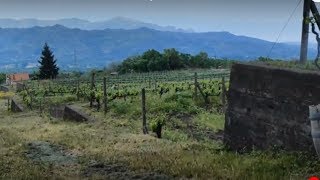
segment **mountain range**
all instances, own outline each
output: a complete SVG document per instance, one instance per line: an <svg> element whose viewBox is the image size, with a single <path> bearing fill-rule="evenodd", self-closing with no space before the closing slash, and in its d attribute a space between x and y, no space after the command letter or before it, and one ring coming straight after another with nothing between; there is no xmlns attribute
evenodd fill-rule
<svg viewBox="0 0 320 180"><path fill-rule="evenodd" d="M191 32L172 27L173 31L167 30L160 30L155 28L135 26L130 23L127 24L120 20L115 22L113 26L115 28L117 23L122 25L117 28L101 29L98 28L91 30L86 29L74 28L77 21L80 27L83 20L76 20L69 24L69 27L59 25L47 26L42 23L43 27L30 25L36 23L31 23L22 27L9 28L9 24L4 28L0 28L0 71L8 70L15 71L35 67L40 56L43 44L47 42L52 49L58 61L58 65L63 69L71 69L76 67L83 69L99 67L103 67L112 62L118 62L128 57L140 54L149 49L155 49L159 51L168 48L174 48L181 52L185 53L196 54L202 51L206 52L212 57L240 60L252 60L262 56L269 56L273 58L290 59L297 59L299 56L299 45L282 43L278 43L274 47L274 43L260 39L243 36L239 36L226 32L215 32L199 33ZM311 57L315 56L315 48L310 48L309 55Z"/></svg>
<svg viewBox="0 0 320 180"><path fill-rule="evenodd" d="M5 28L31 28L36 26L43 27L49 26L60 25L64 26L68 28L77 28L85 30L93 30L116 29L126 29L126 30L142 28L143 27L147 28L161 31L180 32L193 32L193 29L184 30L186 29L177 28L173 26L160 26L156 24L143 22L141 21L125 17L119 17L115 17L108 20L102 21L96 21L94 22L86 20L75 18L62 19L52 20L26 19L0 19L0 27Z"/></svg>

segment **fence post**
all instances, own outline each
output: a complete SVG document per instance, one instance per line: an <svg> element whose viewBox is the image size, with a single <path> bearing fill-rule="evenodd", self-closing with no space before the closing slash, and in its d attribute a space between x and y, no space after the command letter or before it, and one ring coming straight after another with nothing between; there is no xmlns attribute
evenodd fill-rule
<svg viewBox="0 0 320 180"><path fill-rule="evenodd" d="M7 103L8 107L8 111L10 111L10 98L8 98L8 105Z"/></svg>
<svg viewBox="0 0 320 180"><path fill-rule="evenodd" d="M93 102L94 96L93 92L94 90L94 86L95 72L92 73L91 86L91 90L90 97L91 95L90 100L90 107L93 107Z"/></svg>
<svg viewBox="0 0 320 180"><path fill-rule="evenodd" d="M196 86L199 90L200 93L204 99L205 102L207 106L210 104L210 100L208 98L203 92L199 84L196 84Z"/></svg>
<svg viewBox="0 0 320 180"><path fill-rule="evenodd" d="M222 77L222 94L221 101L222 99L223 112L227 111L226 110L226 90L225 83L225 79L226 78Z"/></svg>
<svg viewBox="0 0 320 180"><path fill-rule="evenodd" d="M106 115L107 111L107 88L106 77L104 77L103 82L104 97L104 112Z"/></svg>
<svg viewBox="0 0 320 180"><path fill-rule="evenodd" d="M40 117L42 117L42 111L43 113L42 105L42 101L41 98L39 103L40 107Z"/></svg>
<svg viewBox="0 0 320 180"><path fill-rule="evenodd" d="M146 120L146 99L145 92L145 88L142 88L142 112L143 128L143 132L144 134L148 134L148 132Z"/></svg>
<svg viewBox="0 0 320 180"><path fill-rule="evenodd" d="M77 83L77 101L81 100L80 99L80 93L79 95L80 87L80 83L78 78Z"/></svg>
<svg viewBox="0 0 320 180"><path fill-rule="evenodd" d="M198 85L197 76L197 72L195 72L194 77L194 88L195 86L194 93L194 98L196 99L198 94L197 83Z"/></svg>

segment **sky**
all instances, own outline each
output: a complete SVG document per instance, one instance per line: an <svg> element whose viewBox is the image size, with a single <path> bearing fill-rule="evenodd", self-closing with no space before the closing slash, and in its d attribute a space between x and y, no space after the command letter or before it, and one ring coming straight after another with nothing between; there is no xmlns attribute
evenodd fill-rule
<svg viewBox="0 0 320 180"><path fill-rule="evenodd" d="M227 31L239 35L243 35L260 38L271 41L275 41L288 19L300 0L151 0L54 0L0 0L0 18L13 18L17 19L26 18L49 19L78 18L93 21L107 20L117 16L122 16L160 25L170 25L186 29L192 29L198 32L219 31ZM299 42L301 34L302 14L303 0L293 16L287 27L281 35L279 41L284 42Z"/></svg>

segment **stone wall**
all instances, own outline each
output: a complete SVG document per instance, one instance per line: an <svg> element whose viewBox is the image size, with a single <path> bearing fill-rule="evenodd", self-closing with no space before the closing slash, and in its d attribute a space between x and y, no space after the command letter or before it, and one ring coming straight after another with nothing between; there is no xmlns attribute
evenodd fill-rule
<svg viewBox="0 0 320 180"><path fill-rule="evenodd" d="M79 122L92 121L92 119L90 117L83 113L81 111L74 107L70 106L65 106L63 119L65 120L69 120Z"/></svg>
<svg viewBox="0 0 320 180"><path fill-rule="evenodd" d="M236 64L232 67L228 97L228 106L226 114L225 135L224 141L227 146L233 150L241 151L245 150L258 149L263 150L275 147L293 151L305 151L314 152L314 149L311 134L310 123L308 119L309 114L308 105L320 104L320 73L315 72L299 71L275 68L264 66L241 64Z"/></svg>
<svg viewBox="0 0 320 180"><path fill-rule="evenodd" d="M9 88L4 86L0 86L0 91L7 92L9 91Z"/></svg>

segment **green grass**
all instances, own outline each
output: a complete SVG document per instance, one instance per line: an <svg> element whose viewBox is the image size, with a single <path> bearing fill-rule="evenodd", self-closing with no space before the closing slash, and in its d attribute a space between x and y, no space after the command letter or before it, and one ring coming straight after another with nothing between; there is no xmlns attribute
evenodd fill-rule
<svg viewBox="0 0 320 180"><path fill-rule="evenodd" d="M142 135L141 108L140 98L131 98L126 101L122 99L112 101L108 105L110 109L106 116L101 112L89 108L87 103L76 102L75 105L95 118L96 122L84 123L77 123L53 120L44 114L41 118L36 110L20 114L13 114L6 111L5 100L0 100L0 115L4 117L0 119L0 179L20 179L73 178L77 179L84 178L82 171L87 168L92 160L108 164L123 164L133 172L156 172L179 178L210 179L304 179L312 175L320 175L320 165L318 160L314 157L300 153L276 152L254 152L246 154L239 154L225 150L222 142L211 139L204 132L217 132L224 129L224 116L215 108L207 111L200 105L202 100L195 102L190 94L177 94L169 93L160 98L158 95L147 94L147 115L149 131L151 131L150 124L159 115L166 120L162 139L157 139L153 133ZM25 156L27 149L26 144L34 141L47 141L53 144L61 146L78 157L79 162L72 166L54 166L32 161Z"/></svg>

